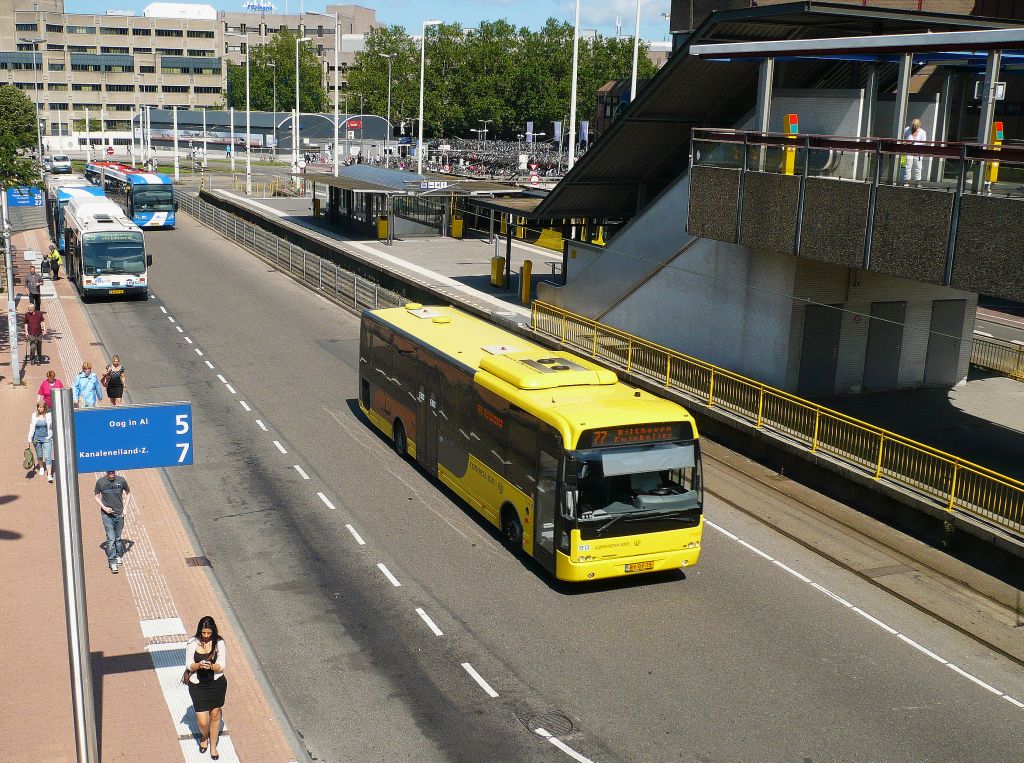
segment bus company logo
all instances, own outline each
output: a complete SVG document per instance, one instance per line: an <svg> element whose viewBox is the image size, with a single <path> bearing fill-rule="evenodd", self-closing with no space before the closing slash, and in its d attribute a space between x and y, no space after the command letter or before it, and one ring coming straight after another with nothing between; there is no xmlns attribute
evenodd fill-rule
<svg viewBox="0 0 1024 763"><path fill-rule="evenodd" d="M470 462L470 468L473 472L493 486L497 483L494 475L472 460Z"/></svg>
<svg viewBox="0 0 1024 763"><path fill-rule="evenodd" d="M499 429L503 428L504 420L495 413L486 408L480 404L476 404L476 410L478 415Z"/></svg>

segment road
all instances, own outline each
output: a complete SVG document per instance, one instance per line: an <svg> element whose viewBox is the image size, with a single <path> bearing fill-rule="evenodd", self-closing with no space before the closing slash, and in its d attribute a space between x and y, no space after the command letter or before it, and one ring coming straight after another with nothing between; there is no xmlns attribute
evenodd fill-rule
<svg viewBox="0 0 1024 763"><path fill-rule="evenodd" d="M1020 345L1024 345L1024 315L1018 314L1008 311L1000 311L983 308L978 308L974 334Z"/></svg>
<svg viewBox="0 0 1024 763"><path fill-rule="evenodd" d="M358 321L182 215L178 230L148 233L154 300L89 305L105 353L119 353L128 369L131 402L193 401L196 466L168 471L168 478L284 707L316 760L461 761L572 760L534 730L541 725L563 745L592 761L845 760L1004 760L1019 756L1024 670L715 498L708 498L704 556L689 573L567 589L510 555L471 511L391 450L363 421L355 404ZM708 462L705 477L712 489L754 508L763 497L733 473ZM492 697L462 664L467 663L498 696Z"/></svg>

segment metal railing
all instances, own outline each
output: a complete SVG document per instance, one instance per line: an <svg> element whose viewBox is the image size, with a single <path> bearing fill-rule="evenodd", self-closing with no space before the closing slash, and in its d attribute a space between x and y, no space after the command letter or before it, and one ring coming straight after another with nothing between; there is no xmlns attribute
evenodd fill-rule
<svg viewBox="0 0 1024 763"><path fill-rule="evenodd" d="M981 368L999 373L1018 380L1024 381L1024 346L1004 343L997 341L975 337L972 343L971 364Z"/></svg>
<svg viewBox="0 0 1024 763"><path fill-rule="evenodd" d="M743 376L537 300L532 305L532 328L583 354L599 358L673 391L697 398L702 405L721 408L759 427L806 446L810 452L822 453L874 479L891 481L951 512L961 511L1017 534L1024 534L1024 483L955 456Z"/></svg>
<svg viewBox="0 0 1024 763"><path fill-rule="evenodd" d="M357 314L366 308L372 309L401 306L409 300L387 289L262 228L190 194L182 194L179 198L180 208L201 223L256 255L277 269L291 276L307 287L331 299L341 306Z"/></svg>

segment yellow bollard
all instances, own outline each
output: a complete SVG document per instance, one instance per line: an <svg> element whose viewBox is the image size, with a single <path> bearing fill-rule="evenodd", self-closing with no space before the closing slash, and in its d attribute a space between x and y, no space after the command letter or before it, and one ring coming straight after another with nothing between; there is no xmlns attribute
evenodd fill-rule
<svg viewBox="0 0 1024 763"><path fill-rule="evenodd" d="M491 275L490 282L493 287L500 288L503 284L503 276L505 264L505 258L500 256L491 257Z"/></svg>
<svg viewBox="0 0 1024 763"><path fill-rule="evenodd" d="M516 224L516 228L514 233L514 237L521 240L525 240L525 217L521 217L517 216Z"/></svg>
<svg viewBox="0 0 1024 763"><path fill-rule="evenodd" d="M992 132L990 138L990 144L997 147L1002 145L1004 135L1003 122L999 121L993 123ZM999 169L999 162L990 162L986 169L986 182L991 184L997 182ZM998 147L993 150L1000 150Z"/></svg>
<svg viewBox="0 0 1024 763"><path fill-rule="evenodd" d="M785 114L784 123L784 131L789 139L795 141L799 131L799 121L797 113ZM787 147L783 149L784 153L783 164L783 174L788 175L795 175L795 169L796 147Z"/></svg>
<svg viewBox="0 0 1024 763"><path fill-rule="evenodd" d="M520 269L520 294L521 304L527 305L531 302L532 286L532 260L526 259Z"/></svg>

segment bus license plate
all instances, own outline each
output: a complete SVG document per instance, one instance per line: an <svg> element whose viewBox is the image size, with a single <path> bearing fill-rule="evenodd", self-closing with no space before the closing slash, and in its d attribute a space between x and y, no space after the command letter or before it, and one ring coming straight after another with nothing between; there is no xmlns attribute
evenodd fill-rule
<svg viewBox="0 0 1024 763"><path fill-rule="evenodd" d="M625 565L625 573L633 572L648 571L653 569L654 565L654 561L647 561L628 564Z"/></svg>
<svg viewBox="0 0 1024 763"><path fill-rule="evenodd" d="M122 289L113 289L109 292L113 295L120 294L124 294L124 290Z"/></svg>

